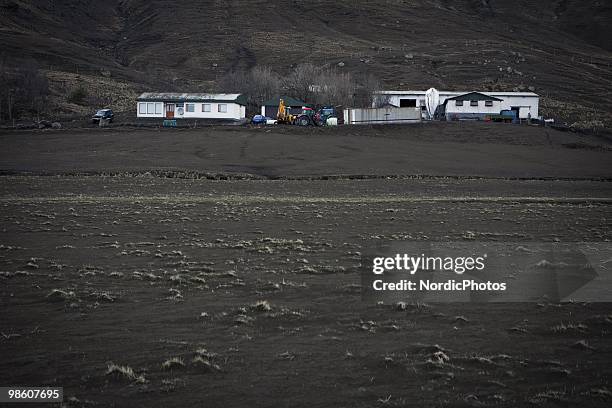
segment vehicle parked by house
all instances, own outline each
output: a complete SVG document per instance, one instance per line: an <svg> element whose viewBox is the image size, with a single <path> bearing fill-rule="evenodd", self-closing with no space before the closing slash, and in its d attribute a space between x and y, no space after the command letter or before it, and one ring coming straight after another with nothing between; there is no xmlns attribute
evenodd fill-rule
<svg viewBox="0 0 612 408"><path fill-rule="evenodd" d="M108 120L108 122L112 123L114 119L114 114L112 110L110 109L101 109L96 112L92 117L92 123L94 123L98 124L102 118L103 119Z"/></svg>
<svg viewBox="0 0 612 408"><path fill-rule="evenodd" d="M516 110L501 110L499 114L491 114L486 116L485 121L499 122L508 123L518 123L519 119L518 120L518 115Z"/></svg>
<svg viewBox="0 0 612 408"><path fill-rule="evenodd" d="M257 114L258 115L254 115L251 121L252 124L259 125L273 125L277 124L277 120L270 117L265 116Z"/></svg>

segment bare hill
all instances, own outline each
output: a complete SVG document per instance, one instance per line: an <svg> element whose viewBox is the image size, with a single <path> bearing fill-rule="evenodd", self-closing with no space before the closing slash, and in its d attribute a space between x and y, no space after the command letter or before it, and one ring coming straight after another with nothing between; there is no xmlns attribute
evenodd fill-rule
<svg viewBox="0 0 612 408"><path fill-rule="evenodd" d="M610 29L612 6L607 2L592 0L495 1L491 0L390 0L381 2L327 1L239 1L182 2L162 0L110 0L103 3L6 0L0 0L0 42L5 53L15 58L35 58L47 71L76 73L90 81L109 76L134 92L145 88L193 90L213 88L214 81L230 70L248 68L257 64L269 65L280 73L286 73L296 64L306 61L333 65L350 72L375 74L391 89L420 89L432 86L448 89L527 89L531 86L544 97L542 105L545 113L589 119L603 116L609 119L612 109L612 83ZM54 88L58 102L65 91L65 84Z"/></svg>

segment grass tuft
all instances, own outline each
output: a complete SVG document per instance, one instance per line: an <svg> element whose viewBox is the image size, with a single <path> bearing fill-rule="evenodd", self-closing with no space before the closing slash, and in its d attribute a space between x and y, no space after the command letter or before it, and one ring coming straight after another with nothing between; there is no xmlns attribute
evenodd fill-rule
<svg viewBox="0 0 612 408"><path fill-rule="evenodd" d="M161 364L162 369L167 370L183 367L185 366L185 364L182 358L178 357L172 357Z"/></svg>
<svg viewBox="0 0 612 408"><path fill-rule="evenodd" d="M250 307L251 309L256 311L265 312L270 311L272 308L271 304L266 300L262 300L258 301Z"/></svg>
<svg viewBox="0 0 612 408"><path fill-rule="evenodd" d="M76 294L72 291L67 291L60 289L52 289L46 296L47 300L52 302L56 302L67 301L76 299Z"/></svg>
<svg viewBox="0 0 612 408"><path fill-rule="evenodd" d="M202 355L197 355L192 359L192 364L198 366L202 368L206 371L221 371L221 369L219 365L215 364L209 360L209 359Z"/></svg>
<svg viewBox="0 0 612 408"><path fill-rule="evenodd" d="M131 367L118 365L111 362L108 365L106 373L107 376L110 375L118 379L124 379L138 383L145 383L146 381L143 375L137 375Z"/></svg>

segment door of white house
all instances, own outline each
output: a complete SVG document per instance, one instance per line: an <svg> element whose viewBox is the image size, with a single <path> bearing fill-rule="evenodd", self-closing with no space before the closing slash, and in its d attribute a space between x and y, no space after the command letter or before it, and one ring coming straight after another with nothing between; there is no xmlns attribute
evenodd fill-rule
<svg viewBox="0 0 612 408"><path fill-rule="evenodd" d="M174 117L175 108L175 104L171 103L167 103L165 104L166 108L166 118L169 119L173 119Z"/></svg>

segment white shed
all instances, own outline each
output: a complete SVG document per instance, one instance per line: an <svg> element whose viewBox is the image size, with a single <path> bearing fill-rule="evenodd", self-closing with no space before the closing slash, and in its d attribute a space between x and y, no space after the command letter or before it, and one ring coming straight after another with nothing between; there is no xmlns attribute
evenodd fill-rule
<svg viewBox="0 0 612 408"><path fill-rule="evenodd" d="M246 103L244 97L240 94L219 94L197 93L158 93L148 92L140 95L137 99L137 117L142 118L190 119L196 119L200 118L205 119L240 120L246 118Z"/></svg>

